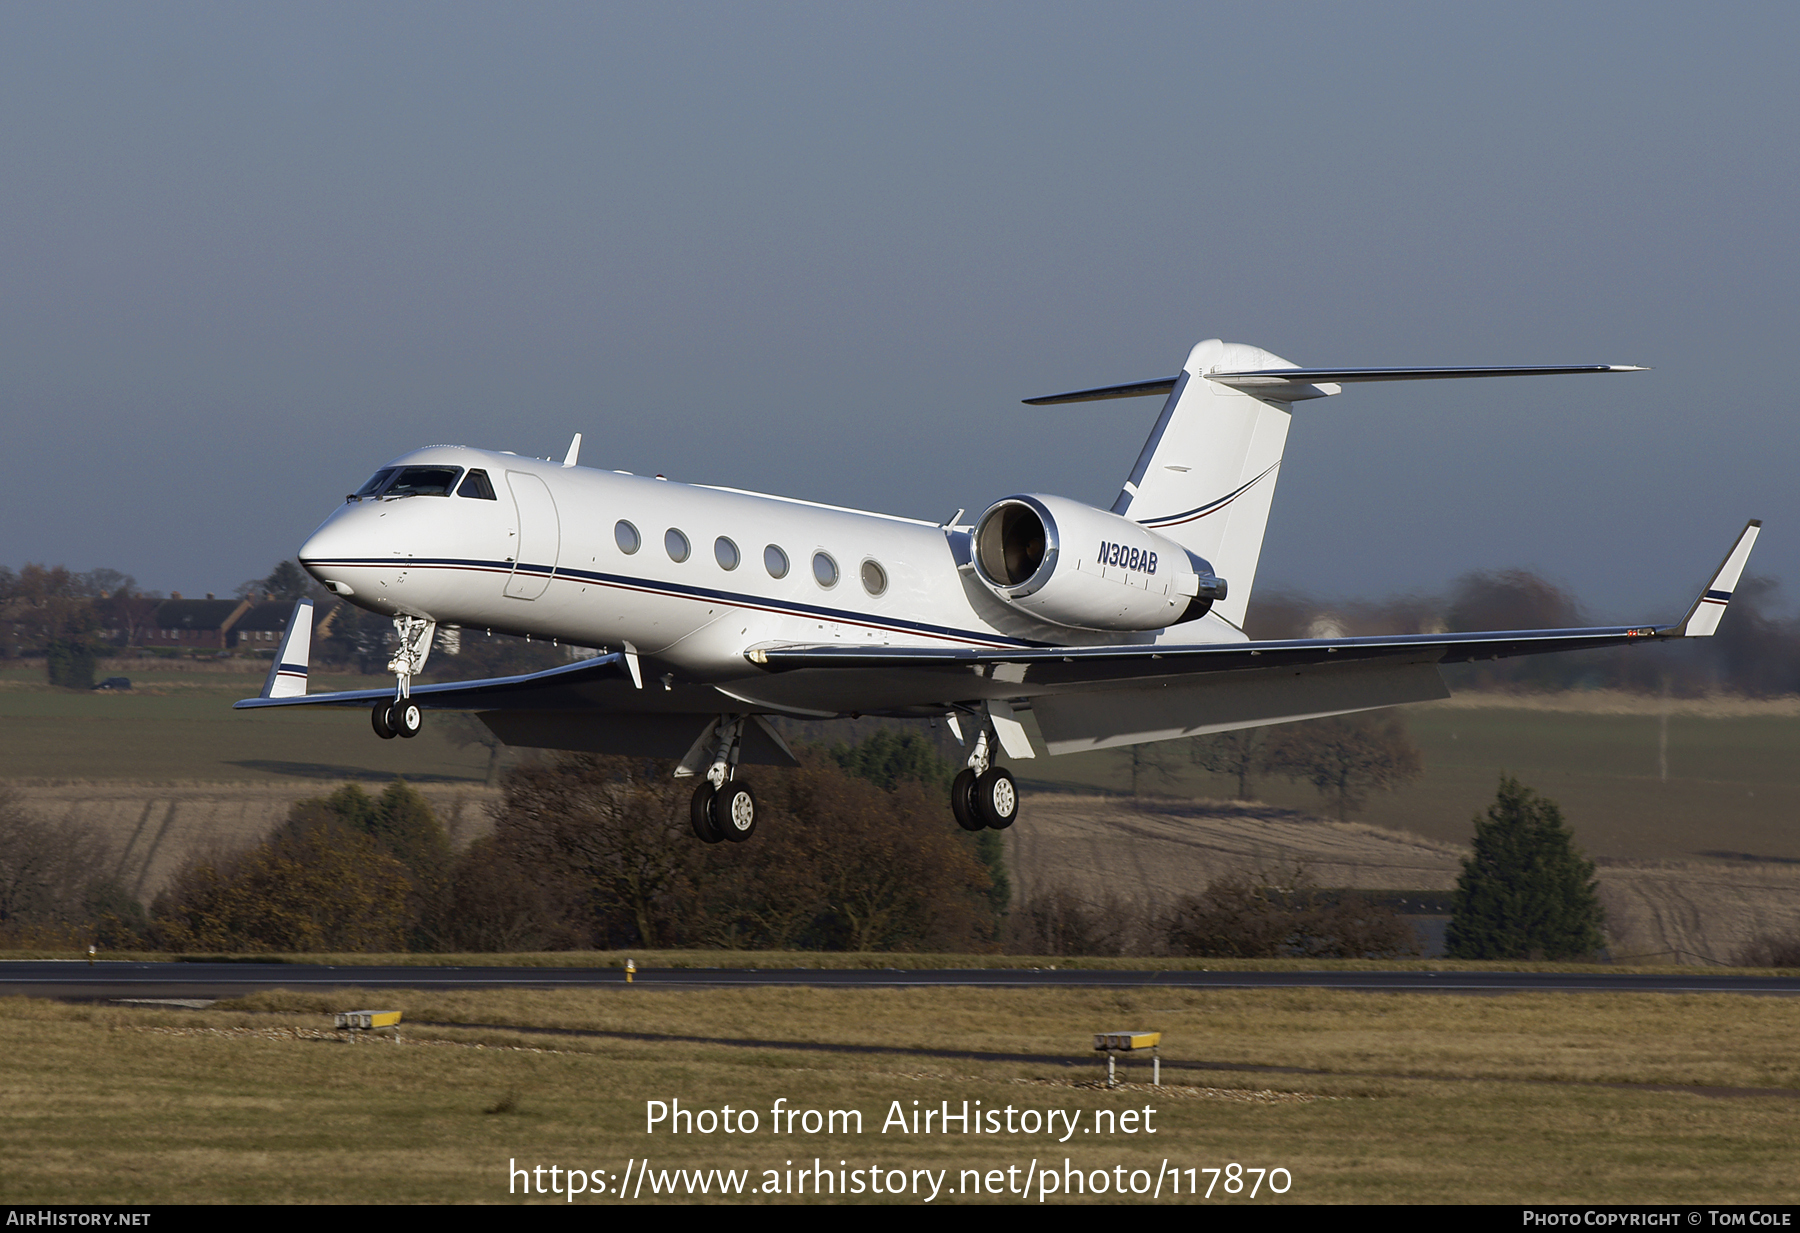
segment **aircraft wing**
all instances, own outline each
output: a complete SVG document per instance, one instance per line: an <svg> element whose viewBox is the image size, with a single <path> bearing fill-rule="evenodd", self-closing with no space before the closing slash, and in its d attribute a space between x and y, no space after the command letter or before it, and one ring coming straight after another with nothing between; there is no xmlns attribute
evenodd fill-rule
<svg viewBox="0 0 1800 1233"><path fill-rule="evenodd" d="M508 708L554 708L567 705L579 705L582 688L605 682L634 681L625 653L615 652L533 673L462 681L412 684L409 696L423 709L474 710ZM263 696L236 701L234 709L312 705L367 706L377 701L394 699L395 691L392 685L382 688L271 697L268 686ZM287 669L286 675L299 674L304 682L305 660L293 664L285 644L270 675L272 682ZM311 624L296 618L289 627L299 629Z"/></svg>
<svg viewBox="0 0 1800 1233"><path fill-rule="evenodd" d="M827 668L893 669L920 668L971 671L1017 684L1094 684L1246 669L1292 668L1389 660L1447 664L1632 644L1663 639L1713 635L1746 564L1761 527L1760 519L1749 521L1704 590L1676 624L1427 634L1195 644L1129 644L1092 647L1047 647L1002 649L824 645L801 645L754 648L745 657L775 672Z"/></svg>
<svg viewBox="0 0 1800 1233"><path fill-rule="evenodd" d="M750 661L777 671L830 668L971 670L1020 684L1098 684L1186 674L1397 659L1450 663L1603 647L1681 635L1678 625L1442 634L1416 634L1312 640L1294 640L1182 645L1155 644L1007 649L847 646L839 644L759 648L747 654ZM1001 678L997 670L1018 670Z"/></svg>
<svg viewBox="0 0 1800 1233"><path fill-rule="evenodd" d="M993 725L1005 751L1014 758L1035 756L1018 714L1029 711L1051 755L1095 750L1447 698L1449 691L1439 669L1446 663L1651 642L1682 635L1681 625L1247 642L1182 646L1162 644L993 650L823 645L757 648L750 656L765 669L761 681L732 683L732 696L772 707L913 715L977 713Z"/></svg>
<svg viewBox="0 0 1800 1233"><path fill-rule="evenodd" d="M756 647L746 656L766 673L761 682L734 684L737 697L798 707L856 694L866 712L931 713L931 700L965 711L983 710L1012 756L1033 755L1015 713L1030 710L1051 754L1069 753L1438 699L1449 696L1438 668L1443 664L1636 644L1712 634L1747 561L1761 523L1750 523L1684 618L1675 624L1178 645L1161 644L1001 649L821 645Z"/></svg>

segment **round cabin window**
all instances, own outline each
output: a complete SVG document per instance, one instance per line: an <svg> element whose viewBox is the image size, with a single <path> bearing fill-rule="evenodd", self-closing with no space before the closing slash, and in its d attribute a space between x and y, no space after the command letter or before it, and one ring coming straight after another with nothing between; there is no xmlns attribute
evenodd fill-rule
<svg viewBox="0 0 1800 1233"><path fill-rule="evenodd" d="M881 596L888 587L888 578L882 566L870 558L862 563L860 572L861 582L866 592L872 596Z"/></svg>

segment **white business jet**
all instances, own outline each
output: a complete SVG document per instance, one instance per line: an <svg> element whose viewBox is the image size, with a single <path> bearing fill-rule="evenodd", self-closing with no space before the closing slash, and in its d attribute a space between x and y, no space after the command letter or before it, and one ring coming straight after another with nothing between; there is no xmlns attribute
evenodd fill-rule
<svg viewBox="0 0 1800 1233"><path fill-rule="evenodd" d="M676 776L699 776L691 817L699 839L745 841L756 828L756 797L737 773L740 763L795 764L769 717L941 716L970 748L950 803L966 829L1009 827L1019 810L1015 781L997 759L1035 756L1019 714L1030 711L1051 755L1339 714L1448 696L1439 664L1712 635L1761 527L1751 521L1683 620L1669 625L1252 642L1242 630L1293 406L1359 382L1639 371L1629 366L1305 370L1256 347L1210 340L1195 346L1177 377L1026 400L1032 405L1163 395L1162 412L1110 511L1041 493L1003 497L973 521L931 522L578 466L579 434L561 463L450 445L422 448L387 463L306 540L298 559L324 585L353 604L394 618L393 688L307 694L312 605L301 600L261 695L237 707L368 706L377 736L416 736L424 709L472 710L506 744L677 759ZM602 649L598 656L525 676L417 684L439 626L504 632Z"/></svg>

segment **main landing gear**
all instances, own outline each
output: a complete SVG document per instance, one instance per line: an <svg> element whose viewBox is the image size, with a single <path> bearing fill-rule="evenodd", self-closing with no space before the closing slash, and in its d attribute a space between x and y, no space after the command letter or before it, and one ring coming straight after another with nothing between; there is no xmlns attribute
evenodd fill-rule
<svg viewBox="0 0 1800 1233"><path fill-rule="evenodd" d="M961 828L972 832L987 829L1003 830L1011 826L1018 816L1019 800L1016 782L1006 769L991 764L991 752L995 743L989 724L984 724L969 755L967 766L956 775L951 787L952 812Z"/></svg>
<svg viewBox="0 0 1800 1233"><path fill-rule="evenodd" d="M713 760L692 798L690 810L692 828L697 837L710 845L725 841L741 843L750 839L756 830L757 810L755 796L749 784L733 779L741 751L744 716L722 717L716 730L717 738Z"/></svg>
<svg viewBox="0 0 1800 1233"><path fill-rule="evenodd" d="M694 833L706 843L718 843L726 840L742 843L755 833L757 807L753 791L747 783L732 781L719 788L704 780L696 789L691 802L691 820Z"/></svg>
<svg viewBox="0 0 1800 1233"><path fill-rule="evenodd" d="M391 739L397 736L409 738L416 736L422 727L422 713L419 707L409 700L398 700L391 702L377 702L373 708L370 715L375 734L383 739Z"/></svg>
<svg viewBox="0 0 1800 1233"><path fill-rule="evenodd" d="M435 629L435 621L409 616L399 616L393 619L399 645L387 669L397 677L395 696L391 701L378 701L371 710L373 732L382 739L415 737L422 728L422 710L410 698L411 677L422 671L430 650Z"/></svg>

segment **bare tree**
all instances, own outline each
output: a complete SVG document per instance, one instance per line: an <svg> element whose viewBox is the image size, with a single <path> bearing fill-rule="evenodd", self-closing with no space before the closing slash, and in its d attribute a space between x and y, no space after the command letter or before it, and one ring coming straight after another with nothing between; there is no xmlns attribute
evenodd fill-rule
<svg viewBox="0 0 1800 1233"><path fill-rule="evenodd" d="M688 841L690 785L662 775L642 773L641 759L572 755L514 769L506 778L506 801L496 820L496 840L522 867L539 870L542 877L573 880L591 895L597 917L595 927L603 936L616 930L605 917L617 915L639 944L650 947L672 944L668 906L696 859L698 845Z"/></svg>
<svg viewBox="0 0 1800 1233"><path fill-rule="evenodd" d="M1165 786L1173 786L1177 781L1178 752L1164 742L1144 742L1128 746L1126 751L1130 776L1131 794L1134 798L1142 796L1145 785L1154 780Z"/></svg>
<svg viewBox="0 0 1800 1233"><path fill-rule="evenodd" d="M1195 738L1189 748L1190 757L1194 764L1211 773L1228 776L1237 779L1236 799L1249 800L1251 779L1266 770L1265 753L1268 740L1268 730L1265 726L1241 729Z"/></svg>
<svg viewBox="0 0 1800 1233"><path fill-rule="evenodd" d="M1162 925L1170 950L1179 954L1220 957L1386 958L1419 953L1417 935L1396 912L1355 891L1320 888L1302 865L1274 873L1236 874L1214 880L1201 895L1180 898Z"/></svg>
<svg viewBox="0 0 1800 1233"><path fill-rule="evenodd" d="M33 816L15 793L0 788L0 928L12 934L81 926L87 921L86 901L90 887L101 881L108 847L96 831L83 824L58 824Z"/></svg>
<svg viewBox="0 0 1800 1233"><path fill-rule="evenodd" d="M1266 754L1267 768L1290 779L1310 782L1329 803L1341 822L1363 807L1370 792L1394 790L1418 778L1423 772L1422 757L1398 713L1379 716L1365 714L1332 717L1280 726L1271 733Z"/></svg>
<svg viewBox="0 0 1800 1233"><path fill-rule="evenodd" d="M1009 915L1005 934L1008 953L1065 956L1113 956L1146 951L1145 911L1109 890L1095 900L1065 883L1046 887Z"/></svg>

